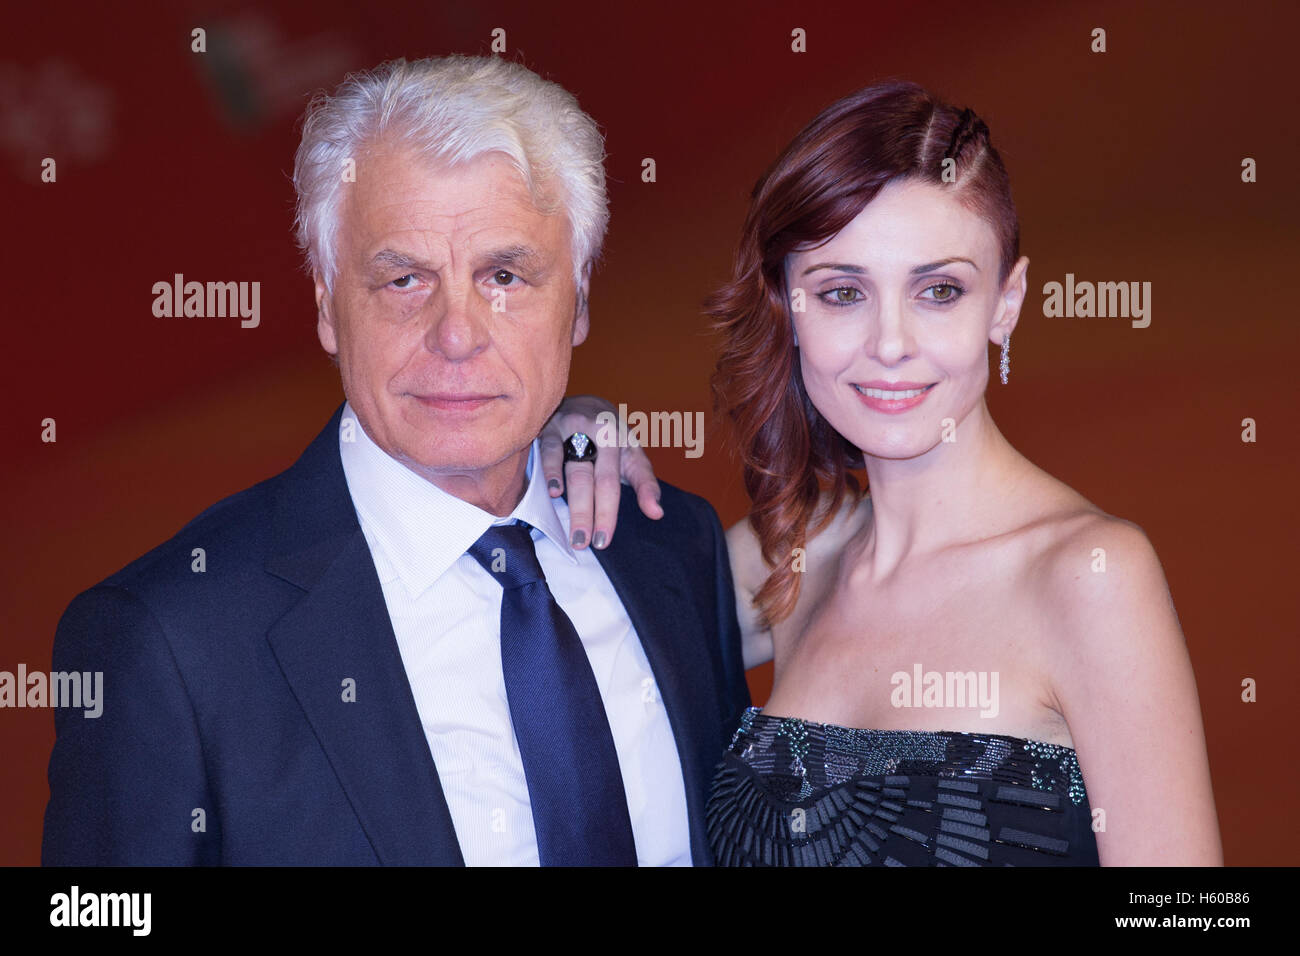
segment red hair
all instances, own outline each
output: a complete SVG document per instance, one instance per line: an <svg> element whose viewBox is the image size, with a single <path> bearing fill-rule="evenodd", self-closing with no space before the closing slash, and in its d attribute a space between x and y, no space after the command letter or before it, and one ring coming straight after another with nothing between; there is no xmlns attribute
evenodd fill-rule
<svg viewBox="0 0 1300 956"><path fill-rule="evenodd" d="M804 389L794 342L785 278L785 258L794 251L820 245L840 232L891 181L904 178L926 181L945 187L994 226L1001 253L1000 281L1004 283L1019 256L1019 228L1005 167L990 143L988 127L969 109L958 111L913 83L893 81L867 87L832 104L800 131L754 187L730 282L707 299L706 310L724 340L711 382L716 410L729 420L741 452L745 484L752 503L749 519L758 537L764 561L772 569L754 600L767 627L791 614L799 594L799 575L792 567L795 549L828 524L849 494L860 499L863 490L851 470L863 466L861 451L831 427L813 405ZM816 512L824 490L830 493L829 505L820 516Z"/></svg>

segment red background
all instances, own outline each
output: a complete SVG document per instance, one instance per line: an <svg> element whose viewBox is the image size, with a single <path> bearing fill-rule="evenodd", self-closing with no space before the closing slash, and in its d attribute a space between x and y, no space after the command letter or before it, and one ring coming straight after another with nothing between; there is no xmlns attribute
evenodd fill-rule
<svg viewBox="0 0 1300 956"><path fill-rule="evenodd" d="M390 57L487 52L492 28L506 29L509 54L573 91L606 131L613 224L593 289L593 334L577 352L569 391L599 393L636 409L707 410L712 342L702 333L701 298L726 277L752 183L791 135L829 101L886 76L913 79L984 116L1012 175L1032 289L1016 337L1010 386L990 385L989 405L1004 434L1026 455L1109 512L1139 522L1160 552L1196 669L1227 863L1295 864L1296 754L1295 452L1297 321L1289 287L1297 248L1294 4L944 4L494 4L484 13L435 4L187 3L150 6L24 4L5 12L0 51L0 150L9 382L2 432L4 528L0 670L48 670L55 622L71 598L169 536L208 504L289 466L342 398L336 372L315 342L312 292L291 239L293 154L306 94ZM0 864L37 863L53 724L50 710L1 710ZM1070 273L1080 279L1152 282L1152 326L1138 330L1122 319L1043 318L1041 287ZM237 319L155 319L151 286L178 273L200 281L261 281L261 327L241 330ZM698 460L671 448L651 452L661 477L709 498L729 525L747 505L734 460L713 440ZM757 702L769 692L770 668L749 674ZM1259 161L1259 182L1242 184L1239 166L1247 155ZM208 54L189 52L192 27L208 28ZM39 182L42 157L58 159L57 183ZM1241 680L1259 680L1259 702L1241 703ZM791 28L807 30L808 53L790 52ZM1108 52L1090 53L1092 28L1107 29ZM640 182L641 158L657 160L658 182ZM1241 442L1242 418L1258 421L1258 442ZM43 418L57 419L57 443L40 441Z"/></svg>

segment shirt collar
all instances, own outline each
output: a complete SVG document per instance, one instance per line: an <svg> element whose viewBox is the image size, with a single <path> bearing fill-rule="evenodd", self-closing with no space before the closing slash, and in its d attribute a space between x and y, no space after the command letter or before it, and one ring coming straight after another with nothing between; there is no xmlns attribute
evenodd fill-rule
<svg viewBox="0 0 1300 956"><path fill-rule="evenodd" d="M412 597L420 595L448 570L491 525L523 520L547 537L572 564L579 561L570 544L566 526L548 492L540 464L539 440L534 440L529 451L524 495L510 515L501 519L444 491L385 452L367 434L348 403L340 420L340 456L352 501L368 538L381 547Z"/></svg>

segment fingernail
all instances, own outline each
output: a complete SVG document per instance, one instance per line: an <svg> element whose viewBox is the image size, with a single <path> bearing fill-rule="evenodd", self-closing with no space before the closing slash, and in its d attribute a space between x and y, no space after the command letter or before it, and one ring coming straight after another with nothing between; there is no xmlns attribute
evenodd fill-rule
<svg viewBox="0 0 1300 956"><path fill-rule="evenodd" d="M572 535L572 545L575 547L580 547L586 542L586 533L583 531L575 531Z"/></svg>
<svg viewBox="0 0 1300 956"><path fill-rule="evenodd" d="M603 531L599 531L594 534L592 542L592 547L599 549L605 547L606 535Z"/></svg>
<svg viewBox="0 0 1300 956"><path fill-rule="evenodd" d="M554 490L560 488L560 483L558 479L554 478L548 480L548 489Z"/></svg>

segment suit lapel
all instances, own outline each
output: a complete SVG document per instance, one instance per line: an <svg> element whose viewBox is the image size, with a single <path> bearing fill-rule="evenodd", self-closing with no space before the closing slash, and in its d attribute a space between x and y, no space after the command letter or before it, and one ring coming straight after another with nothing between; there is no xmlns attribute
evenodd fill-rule
<svg viewBox="0 0 1300 956"><path fill-rule="evenodd" d="M380 583L352 504L336 445L343 405L291 469L282 476L276 494L274 539L278 547L266 570L304 590L304 596L268 631L268 642L382 864L464 864L454 828L392 628ZM713 682L706 635L695 613L679 557L654 539L653 529L637 527L643 522L633 496L624 493L620 506L620 534L609 549L594 552L628 613L650 664L676 741L686 792L691 853L697 866L713 862L703 821L706 794L718 753L718 736L724 719ZM354 680L355 701L344 701L344 680Z"/></svg>
<svg viewBox="0 0 1300 956"><path fill-rule="evenodd" d="M464 864L453 824L408 681L376 571L352 505L337 448L340 407L329 424L283 478L277 496L275 537L279 548L266 570L303 589L305 595L268 631L269 644L382 864ZM352 682L355 700L344 700L346 681Z"/></svg>
<svg viewBox="0 0 1300 956"><path fill-rule="evenodd" d="M640 528L635 497L625 491L620 502L619 533L607 550L593 550L628 613L651 666L678 748L687 800L691 852L696 865L710 865L712 858L705 830L704 804L714 765L720 756L718 737L723 720L712 682L706 641L711 637L703 632L697 617L687 610L692 603L678 557L654 540L651 531Z"/></svg>

